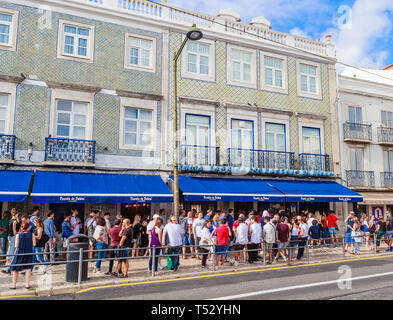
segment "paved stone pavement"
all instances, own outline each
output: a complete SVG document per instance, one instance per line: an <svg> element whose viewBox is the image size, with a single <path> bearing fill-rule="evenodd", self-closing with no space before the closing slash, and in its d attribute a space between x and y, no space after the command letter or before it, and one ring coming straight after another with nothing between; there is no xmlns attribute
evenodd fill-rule
<svg viewBox="0 0 393 320"><path fill-rule="evenodd" d="M51 271L45 274L38 270L33 272L30 291L24 288L24 276L20 274L19 277L16 290L9 289L12 279L11 275L0 272L0 297L31 295L42 295L44 296L58 294L72 293L84 288L113 284L117 284L165 279L169 279L213 273L222 272L237 271L284 266L288 264L281 259L276 263L272 265L263 265L263 259L252 265L246 265L242 263L236 268L229 263L226 263L215 271L212 270L212 260L208 261L208 270L200 269L201 261L195 258L181 259L179 271L173 272L166 269L166 257L163 257L161 263L165 269L157 272L155 278L152 278L151 273L147 271L148 262L148 258L141 258L130 260L130 269L128 274L128 278L117 278L103 274L108 270L108 261L103 262L101 268L102 273L98 274L92 272L95 262L89 262L88 271L88 280L83 282L80 288L77 283L67 283L65 277L66 264L55 265L51 267ZM343 251L342 244L334 248L330 247L317 247L309 249L309 255L305 254L303 258L300 262L290 262L291 265L313 263L346 259L352 259L359 257L348 253L343 256ZM360 257L372 256L376 253L367 250L363 245ZM386 248L382 244L380 255L385 253ZM233 253L229 253L228 260L231 260ZM116 268L117 261L113 264Z"/></svg>

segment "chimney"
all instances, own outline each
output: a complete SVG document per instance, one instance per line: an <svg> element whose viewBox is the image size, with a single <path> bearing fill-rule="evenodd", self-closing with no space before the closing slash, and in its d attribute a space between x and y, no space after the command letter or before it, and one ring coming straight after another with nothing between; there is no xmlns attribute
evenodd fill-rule
<svg viewBox="0 0 393 320"><path fill-rule="evenodd" d="M262 16L258 16L258 17L253 18L249 25L252 25L258 27L267 29L271 29L271 23L266 18Z"/></svg>

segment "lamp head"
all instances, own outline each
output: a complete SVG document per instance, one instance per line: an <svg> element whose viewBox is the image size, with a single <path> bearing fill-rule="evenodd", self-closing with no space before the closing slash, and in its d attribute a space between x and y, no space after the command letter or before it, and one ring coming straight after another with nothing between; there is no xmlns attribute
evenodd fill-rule
<svg viewBox="0 0 393 320"><path fill-rule="evenodd" d="M203 37L203 33L202 32L199 28L198 29L194 23L193 25L189 30L186 35L189 40L195 41L199 40Z"/></svg>

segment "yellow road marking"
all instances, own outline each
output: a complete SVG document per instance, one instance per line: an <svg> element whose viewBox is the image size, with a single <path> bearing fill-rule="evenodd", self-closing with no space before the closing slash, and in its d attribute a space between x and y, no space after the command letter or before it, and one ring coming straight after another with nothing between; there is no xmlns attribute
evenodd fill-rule
<svg viewBox="0 0 393 320"><path fill-rule="evenodd" d="M110 285L99 286L83 289L74 293L74 294L78 294L94 290L109 288L147 284L162 283L180 281L206 278L227 276L228 275L234 275L259 272L265 271L276 270L290 269L304 267L308 267L346 262L346 263L354 261L373 260L393 257L393 255L385 255L383 256L369 257L338 260L308 264L301 265L287 266L260 269L239 271L240 272L229 272L217 274L204 275L172 279L153 280L145 281L130 283Z"/></svg>

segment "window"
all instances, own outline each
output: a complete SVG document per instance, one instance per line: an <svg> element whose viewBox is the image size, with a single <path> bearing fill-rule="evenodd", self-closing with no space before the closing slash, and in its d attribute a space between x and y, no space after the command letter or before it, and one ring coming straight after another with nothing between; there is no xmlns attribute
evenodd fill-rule
<svg viewBox="0 0 393 320"><path fill-rule="evenodd" d="M3 9L0 9L0 48L10 50L15 50L16 46L17 29L18 19L18 13L15 11Z"/></svg>
<svg viewBox="0 0 393 320"><path fill-rule="evenodd" d="M124 145L133 146L151 146L153 143L153 112L154 111L150 110L131 108L126 107L124 111Z"/></svg>
<svg viewBox="0 0 393 320"><path fill-rule="evenodd" d="M87 133L88 118L89 104L84 102L78 102L62 100L56 100L56 136L60 138L79 139L86 139Z"/></svg>
<svg viewBox="0 0 393 320"><path fill-rule="evenodd" d="M264 57L265 75L265 85L277 87L282 88L283 86L283 60L271 57L266 56Z"/></svg>
<svg viewBox="0 0 393 320"><path fill-rule="evenodd" d="M362 108L360 107L348 106L348 119L349 123L360 124L362 123Z"/></svg>
<svg viewBox="0 0 393 320"><path fill-rule="evenodd" d="M357 171L364 171L363 166L364 152L363 148L351 148L350 150L349 148L350 158L350 170Z"/></svg>
<svg viewBox="0 0 393 320"><path fill-rule="evenodd" d="M186 117L186 145L199 146L210 146L210 116L195 115L187 114Z"/></svg>
<svg viewBox="0 0 393 320"><path fill-rule="evenodd" d="M75 59L75 60L92 62L94 42L94 27L76 23L70 22L60 21L59 28L59 42L61 43L60 50L60 57L58 53L58 57L70 59Z"/></svg>
<svg viewBox="0 0 393 320"><path fill-rule="evenodd" d="M393 127L393 112L386 111L382 111L381 114L381 120L383 125L387 127Z"/></svg>
<svg viewBox="0 0 393 320"><path fill-rule="evenodd" d="M393 172L393 150L385 150L383 151L384 159L384 172Z"/></svg>
<svg viewBox="0 0 393 320"><path fill-rule="evenodd" d="M8 119L9 107L8 109L9 103L9 95L5 94L0 94L0 133L2 134L6 134L7 132L7 127Z"/></svg>
<svg viewBox="0 0 393 320"><path fill-rule="evenodd" d="M301 87L301 91L308 93L316 93L316 67L308 65L302 64L300 64L300 71Z"/></svg>
<svg viewBox="0 0 393 320"><path fill-rule="evenodd" d="M303 147L303 153L312 154L319 154L321 153L320 134L320 129L318 128L302 127Z"/></svg>
<svg viewBox="0 0 393 320"><path fill-rule="evenodd" d="M280 151L284 152L286 151L285 134L285 124L266 123L265 133L266 149L266 150L271 151Z"/></svg>
<svg viewBox="0 0 393 320"><path fill-rule="evenodd" d="M321 77L320 64L304 60L296 59L297 69L297 91L299 96L305 97L322 99L321 88Z"/></svg>
<svg viewBox="0 0 393 320"><path fill-rule="evenodd" d="M228 46L228 76L230 84L241 85L256 88L256 50L240 49L232 46Z"/></svg>
<svg viewBox="0 0 393 320"><path fill-rule="evenodd" d="M246 149L248 150L253 149L254 134L253 133L253 121L247 120L243 120L231 119L231 144L232 148L241 149Z"/></svg>
<svg viewBox="0 0 393 320"><path fill-rule="evenodd" d="M126 56L125 67L127 68L136 69L144 71L154 71L155 67L155 38L146 37L132 34L126 34Z"/></svg>
<svg viewBox="0 0 393 320"><path fill-rule="evenodd" d="M210 46L209 44L193 42L192 40L187 43L187 73L195 73L203 75L209 75L209 56Z"/></svg>

